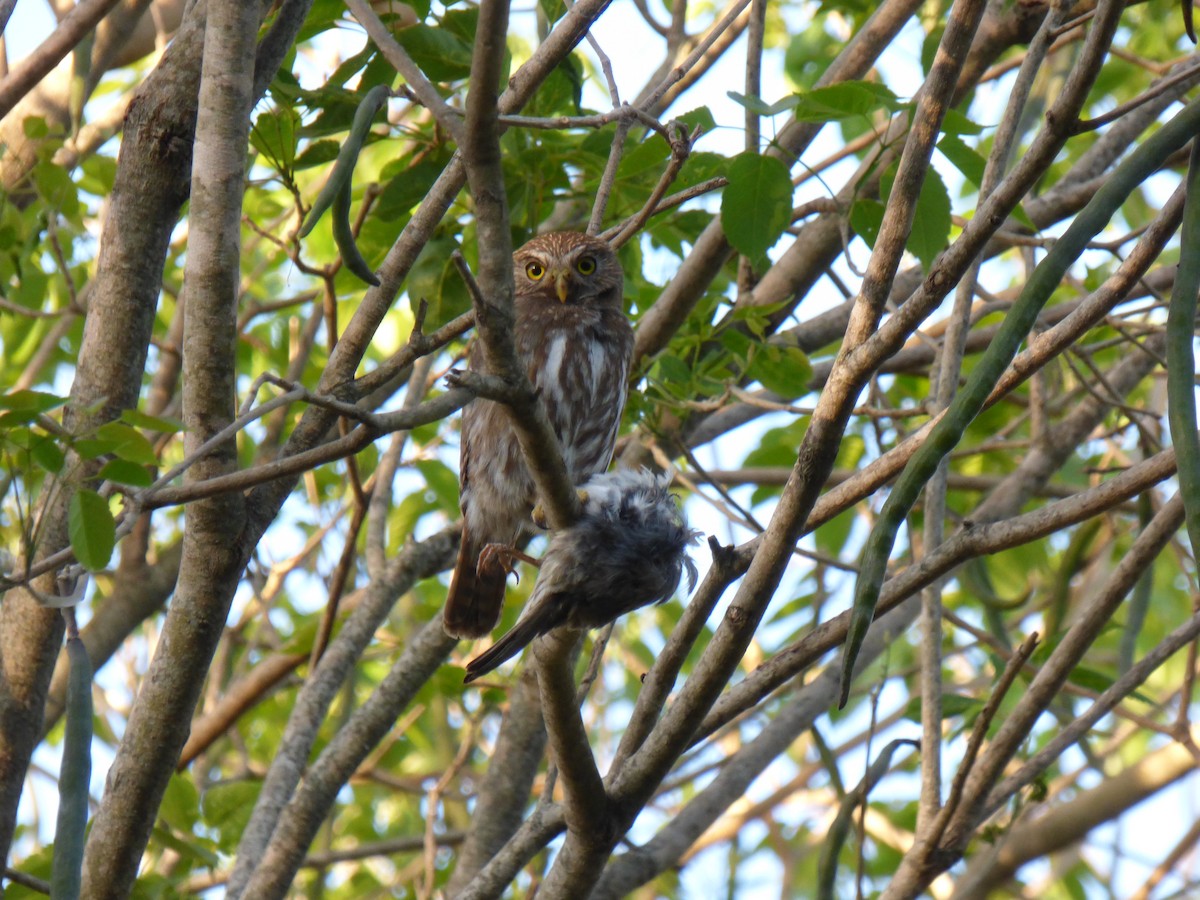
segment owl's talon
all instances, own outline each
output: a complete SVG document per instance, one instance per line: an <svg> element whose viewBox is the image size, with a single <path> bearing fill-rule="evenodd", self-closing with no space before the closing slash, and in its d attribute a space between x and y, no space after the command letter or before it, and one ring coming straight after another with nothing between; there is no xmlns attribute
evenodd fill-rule
<svg viewBox="0 0 1200 900"><path fill-rule="evenodd" d="M513 561L514 548L508 545L500 543L489 543L483 547L480 552L476 567L477 573L482 576L494 575L501 571L506 576L514 572Z"/></svg>
<svg viewBox="0 0 1200 900"><path fill-rule="evenodd" d="M480 553L476 568L478 574L482 575L493 574L503 571L504 576L515 575L518 584L520 577L515 567L515 562L519 560L540 567L540 560L532 557L511 545L500 543L491 543L484 546Z"/></svg>

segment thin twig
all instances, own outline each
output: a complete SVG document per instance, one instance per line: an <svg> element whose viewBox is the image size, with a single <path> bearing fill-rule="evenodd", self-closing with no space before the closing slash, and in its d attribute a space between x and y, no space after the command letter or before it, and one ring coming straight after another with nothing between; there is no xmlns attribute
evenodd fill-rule
<svg viewBox="0 0 1200 900"><path fill-rule="evenodd" d="M417 319L408 343L375 369L359 378L353 384L352 396L365 397L382 387L422 357L428 356L456 339L473 327L475 318L474 310L470 310L458 316L427 335L422 332L425 304L423 300L419 306Z"/></svg>
<svg viewBox="0 0 1200 900"><path fill-rule="evenodd" d="M674 181L688 157L692 145L700 133L700 126L696 127L689 135L682 124L674 122L668 128L673 132L670 142L672 155L671 160L643 207L609 242L614 249L619 249L639 231L654 213L658 204Z"/></svg>
<svg viewBox="0 0 1200 900"><path fill-rule="evenodd" d="M427 793L425 801L426 805L425 827L423 847L424 873L424 881L421 888L421 897L432 898L436 891L436 877L435 870L436 858L439 842L435 827L441 796L467 763L477 743L478 721L471 719L464 730L458 751L450 764Z"/></svg>
<svg viewBox="0 0 1200 900"><path fill-rule="evenodd" d="M724 176L716 176L663 199L651 210L650 217L679 206L688 201L728 186L728 179ZM636 217L632 217L602 232L598 236L606 240L611 240L613 236L622 232L643 213L639 212Z"/></svg>
<svg viewBox="0 0 1200 900"><path fill-rule="evenodd" d="M636 122L644 126L670 140L668 125L639 107L625 103L617 106L607 112L580 116L566 116L540 117L517 115L501 115L497 117L498 124L506 128L513 127L547 130L564 130L582 128L599 129L615 122ZM450 111L462 117L463 112L456 109Z"/></svg>
<svg viewBox="0 0 1200 900"><path fill-rule="evenodd" d="M958 807L962 797L964 786L986 738L989 729L1002 703L1016 678L1037 647L1040 639L1037 632L1033 632L1010 656L998 681L989 694L988 699L976 720L962 761L956 773L946 803L938 813L927 836L923 836L931 847L936 847L949 821Z"/></svg>
<svg viewBox="0 0 1200 900"><path fill-rule="evenodd" d="M58 25L46 40L12 68L0 83L0 119L4 118L26 94L59 64L120 0L81 0Z"/></svg>
<svg viewBox="0 0 1200 900"><path fill-rule="evenodd" d="M1121 118L1131 111L1165 93L1177 85L1188 84L1200 78L1200 65L1195 65L1158 81L1136 97L1115 107L1102 115L1089 119L1079 119L1073 127L1076 134L1099 129Z"/></svg>
<svg viewBox="0 0 1200 900"><path fill-rule="evenodd" d="M620 161L623 155L625 142L631 126L630 119L623 118L618 123L614 133L608 159L597 189L587 230L588 234L597 234L607 206L608 200L615 182Z"/></svg>

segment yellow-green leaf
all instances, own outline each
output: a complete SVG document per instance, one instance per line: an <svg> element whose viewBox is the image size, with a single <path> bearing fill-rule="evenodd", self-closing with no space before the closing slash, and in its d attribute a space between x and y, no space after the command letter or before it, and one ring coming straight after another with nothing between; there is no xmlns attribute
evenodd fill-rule
<svg viewBox="0 0 1200 900"><path fill-rule="evenodd" d="M68 531L71 546L79 563L91 571L101 570L107 565L115 545L115 523L107 501L94 491L80 487L71 499L68 512Z"/></svg>

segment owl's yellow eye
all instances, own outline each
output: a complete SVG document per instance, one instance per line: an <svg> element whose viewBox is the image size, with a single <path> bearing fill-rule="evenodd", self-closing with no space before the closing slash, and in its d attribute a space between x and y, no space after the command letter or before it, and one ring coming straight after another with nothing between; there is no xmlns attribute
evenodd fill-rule
<svg viewBox="0 0 1200 900"><path fill-rule="evenodd" d="M544 277L546 270L540 263L532 262L527 264L525 271L527 276L533 281L539 281Z"/></svg>
<svg viewBox="0 0 1200 900"><path fill-rule="evenodd" d="M586 276L592 274L596 269L596 262L594 258L590 256L584 256L577 261L576 266L579 273Z"/></svg>

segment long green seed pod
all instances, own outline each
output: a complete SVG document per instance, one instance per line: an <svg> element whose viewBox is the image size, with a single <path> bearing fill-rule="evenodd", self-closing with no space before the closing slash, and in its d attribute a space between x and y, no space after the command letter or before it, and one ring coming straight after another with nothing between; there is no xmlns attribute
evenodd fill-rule
<svg viewBox="0 0 1200 900"><path fill-rule="evenodd" d="M842 664L842 688L839 707L846 706L854 663L873 618L890 554L899 529L927 482L984 405L992 389L1036 321L1038 314L1092 238L1105 227L1128 196L1159 168L1169 155L1184 146L1200 129L1200 101L1194 101L1138 147L1117 168L1031 274L1020 295L966 383L926 441L909 462L886 501L866 543L860 566ZM1191 385L1192 368L1186 371Z"/></svg>
<svg viewBox="0 0 1200 900"><path fill-rule="evenodd" d="M1168 415L1172 442L1176 451L1178 479L1185 510L1187 530L1194 556L1200 552L1200 438L1197 434L1197 415L1195 399L1195 362L1193 345L1198 293L1200 289L1200 142L1193 142L1187 179L1185 205L1182 226L1180 259L1168 308L1166 357L1167 361Z"/></svg>
<svg viewBox="0 0 1200 900"><path fill-rule="evenodd" d="M50 895L53 900L77 900L80 895L91 767L92 715L92 669L86 648L78 635L67 639L66 647L69 669L62 765L59 782L59 803L53 852Z"/></svg>
<svg viewBox="0 0 1200 900"><path fill-rule="evenodd" d="M299 237L306 237L326 211L333 208L333 234L346 267L371 285L379 285L378 280L359 252L354 240L349 218L353 169L367 137L374 116L386 102L391 92L386 85L377 85L368 92L357 107L346 142L340 150L329 178L319 194L300 229Z"/></svg>
<svg viewBox="0 0 1200 900"><path fill-rule="evenodd" d="M335 242L341 252L343 263L350 271L369 284L377 286L379 281L357 247L350 220L351 200L351 181L346 180L333 199L332 210L332 226Z"/></svg>

